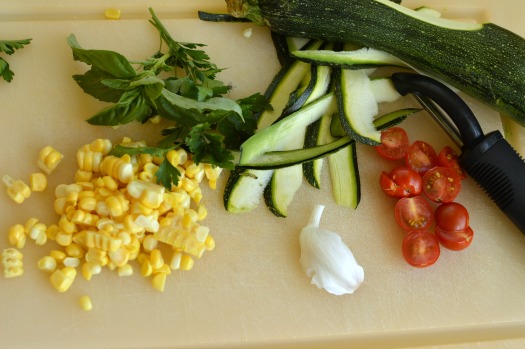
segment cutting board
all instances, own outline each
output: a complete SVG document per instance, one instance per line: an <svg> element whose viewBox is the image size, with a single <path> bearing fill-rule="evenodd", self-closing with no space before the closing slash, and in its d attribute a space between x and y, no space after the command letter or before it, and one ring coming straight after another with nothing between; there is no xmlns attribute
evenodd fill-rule
<svg viewBox="0 0 525 349"><path fill-rule="evenodd" d="M499 340L502 346L522 345L525 332L525 238L469 178L457 200L468 208L476 238L465 252L442 251L441 259L431 268L415 269L404 263L400 249L403 233L395 226L393 212L394 202L385 197L378 185L379 173L393 165L378 158L372 148L359 145L358 156L363 198L356 211L336 206L332 200L329 176L325 170L320 191L304 183L292 204L287 218L274 217L263 204L251 213L235 215L224 211L221 197L227 176L225 172L216 190L205 189L203 201L210 212L204 223L209 227L218 247L197 260L192 271L177 271L168 277L165 293L156 292L142 276L120 277L107 269L88 282L79 277L69 291L60 295L49 284L48 275L36 269L36 261L57 246L50 243L40 248L30 241L24 249L25 275L14 279L0 278L0 348L138 348L262 346L266 345L308 347L397 347L484 342ZM53 188L59 183L73 183L77 149L97 138L109 138L116 142L126 136L155 143L162 125L130 125L115 129L90 126L84 120L106 105L84 94L70 76L84 72L88 67L73 60L65 38L73 32L83 47L115 50L132 59L144 59L158 49L158 38L148 20L147 6L152 6L176 40L204 43L213 62L224 69L219 79L233 86L230 97L237 98L263 91L279 68L268 29L248 24L204 23L195 18L195 9L224 10L223 1L148 1L116 1L110 6L122 9L122 20L106 20L102 13L108 5L103 1L55 1L41 5L39 1L7 1L0 10L0 38L34 38L30 46L7 58L16 74L12 83L0 82L0 117L2 121L0 161L1 174L27 180L30 173L35 172L38 150L50 144L66 156L56 172L49 177L50 189L43 193L35 193L21 205L14 204L6 195L0 195L0 233L5 236L8 228L33 216L50 225L58 220L53 211ZM365 270L365 282L353 295L335 297L311 285L299 266L299 233L317 203L327 206L320 224L327 229L339 232ZM525 35L525 28L519 20L517 6L512 0L497 2L466 0L458 8L452 0L440 2L440 8L449 18L474 18L481 21L490 20ZM438 149L451 143L424 112L403 123L412 140L424 139ZM498 113L465 96L486 131L501 129ZM77 300L87 293L95 304L92 312L81 311ZM409 97L387 108L417 105ZM406 1L407 6L422 5L425 1ZM0 250L8 246L5 237L0 239ZM253 31L249 39L242 34L247 28Z"/></svg>

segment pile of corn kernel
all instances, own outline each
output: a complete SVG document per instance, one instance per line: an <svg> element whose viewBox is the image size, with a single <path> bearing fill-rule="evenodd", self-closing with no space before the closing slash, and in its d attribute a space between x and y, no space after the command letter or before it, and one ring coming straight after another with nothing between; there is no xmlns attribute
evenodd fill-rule
<svg viewBox="0 0 525 349"><path fill-rule="evenodd" d="M87 281L105 268L116 271L119 276L129 276L136 273L131 261L138 262L138 272L144 277L149 277L154 290L164 291L166 277L174 270L190 270L195 260L216 246L207 226L200 224L207 214L206 207L200 203L202 198L201 182L206 178L211 189L215 189L221 168L206 164L193 162L190 155L182 148L171 150L166 153L166 158L181 174L178 184L169 190L157 184L155 174L160 164L164 159L145 154L117 157L109 154L114 145L108 139L98 139L79 149L77 153L78 168L75 174L75 183L58 185L55 190L54 210L60 216L56 223L47 225L34 216L22 224L16 224L8 230L8 239L12 248L7 249L4 265L4 276L9 277L23 275L21 250L29 238L39 245L44 245L52 240L60 247L38 260L38 268L50 274L50 283L58 292L66 292L71 286L79 272ZM38 164L49 175L64 157L51 147L46 147L40 152ZM11 179L7 181L9 195L19 204L28 197L31 189L21 181ZM146 146L145 142L133 142L126 137L120 145L133 147ZM91 310L92 304L88 296L83 296L79 302L84 310ZM41 177L34 180L33 189L44 190L46 186Z"/></svg>

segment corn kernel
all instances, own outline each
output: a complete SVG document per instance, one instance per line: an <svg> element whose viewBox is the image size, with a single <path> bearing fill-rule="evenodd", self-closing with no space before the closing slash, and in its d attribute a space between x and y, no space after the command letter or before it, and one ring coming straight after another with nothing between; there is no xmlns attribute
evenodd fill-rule
<svg viewBox="0 0 525 349"><path fill-rule="evenodd" d="M129 250L127 249L123 246L121 246L121 247L114 251L110 251L108 254L109 257L111 262L117 267L121 267L127 264L129 260L130 254Z"/></svg>
<svg viewBox="0 0 525 349"><path fill-rule="evenodd" d="M197 211L197 216L199 221L200 221L204 220L207 216L208 212L205 206L201 204L201 205L198 206Z"/></svg>
<svg viewBox="0 0 525 349"><path fill-rule="evenodd" d="M56 243L60 245L61 246L66 246L70 245L73 241L73 235L65 232L61 230L56 235L55 239Z"/></svg>
<svg viewBox="0 0 525 349"><path fill-rule="evenodd" d="M50 224L52 225L49 225L46 231L46 234L48 239L53 241L56 240L56 236L59 231L60 233L60 229L59 226L55 224Z"/></svg>
<svg viewBox="0 0 525 349"><path fill-rule="evenodd" d="M132 178L134 173L132 164L131 164L129 156L124 156L120 158L111 155L103 158L100 168L102 174L109 175L123 183L128 183Z"/></svg>
<svg viewBox="0 0 525 349"><path fill-rule="evenodd" d="M150 252L157 248L158 240L151 234L147 234L149 235L146 235L142 243L144 251Z"/></svg>
<svg viewBox="0 0 525 349"><path fill-rule="evenodd" d="M190 270L193 268L194 262L193 258L190 256L185 254L183 255L182 255L180 263L180 269L183 270Z"/></svg>
<svg viewBox="0 0 525 349"><path fill-rule="evenodd" d="M23 255L20 251L15 248L8 248L3 250L2 255L2 262L4 273L4 278L10 278L17 277L23 275L24 270L23 267Z"/></svg>
<svg viewBox="0 0 525 349"><path fill-rule="evenodd" d="M154 289L160 292L163 292L165 287L166 278L166 274L164 273L156 273L151 280L151 283Z"/></svg>
<svg viewBox="0 0 525 349"><path fill-rule="evenodd" d="M208 235L206 238L204 245L205 245L206 250L210 251L214 249L215 247L215 241L211 235Z"/></svg>
<svg viewBox="0 0 525 349"><path fill-rule="evenodd" d="M151 265L154 270L158 270L159 269L164 265L164 260L161 252L159 249L155 249L151 251L150 258Z"/></svg>
<svg viewBox="0 0 525 349"><path fill-rule="evenodd" d="M47 178L44 174L40 173L34 173L30 175L30 187L31 191L40 192L44 191L47 187Z"/></svg>
<svg viewBox="0 0 525 349"><path fill-rule="evenodd" d="M171 258L170 263L169 265L172 270L176 270L180 269L181 264L181 260L183 255L182 253L178 251L174 251Z"/></svg>
<svg viewBox="0 0 525 349"><path fill-rule="evenodd" d="M79 258L67 257L63 260L63 262L64 266L69 267L75 268L79 266L80 264L80 260Z"/></svg>
<svg viewBox="0 0 525 349"><path fill-rule="evenodd" d="M20 224L17 224L9 228L8 233L8 238L9 244L16 247L17 248L23 248L25 245L26 239L26 235L25 231L24 226Z"/></svg>
<svg viewBox="0 0 525 349"><path fill-rule="evenodd" d="M84 278L88 281L91 280L92 276L95 275L100 274L102 269L100 265L92 262L85 262L82 266L82 274Z"/></svg>
<svg viewBox="0 0 525 349"><path fill-rule="evenodd" d="M133 198L139 201L143 205L149 208L155 209L159 207L163 201L164 191L165 193L165 188L161 186L154 183L151 183L140 180L131 180L127 186L127 193Z"/></svg>
<svg viewBox="0 0 525 349"><path fill-rule="evenodd" d="M75 279L77 273L75 268L70 267L63 267L65 268L55 270L50 277L50 281L53 287L59 292L66 292L71 286Z"/></svg>
<svg viewBox="0 0 525 349"><path fill-rule="evenodd" d="M110 8L105 10L104 14L107 19L116 20L120 19L121 13L120 9Z"/></svg>
<svg viewBox="0 0 525 349"><path fill-rule="evenodd" d="M121 276L132 276L133 274L133 267L129 264L125 264L119 267L118 268L118 275Z"/></svg>
<svg viewBox="0 0 525 349"><path fill-rule="evenodd" d="M153 268L151 263L149 259L144 259L141 265L141 275L145 277L146 277L150 276L153 272Z"/></svg>
<svg viewBox="0 0 525 349"><path fill-rule="evenodd" d="M52 250L49 255L57 261L57 263L62 263L63 261L67 256L68 255L64 252L59 250Z"/></svg>
<svg viewBox="0 0 525 349"><path fill-rule="evenodd" d="M22 203L25 199L29 198L31 194L31 190L28 185L21 180L16 180L8 175L4 175L2 180L7 187L7 192L10 198L18 204Z"/></svg>
<svg viewBox="0 0 525 349"><path fill-rule="evenodd" d="M57 262L53 257L49 256L44 256L39 260L37 264L38 268L39 269L46 272L53 272L55 271L57 266Z"/></svg>
<svg viewBox="0 0 525 349"><path fill-rule="evenodd" d="M83 311L90 311L93 309L93 305L90 297L86 295L83 295L79 300L79 304Z"/></svg>
<svg viewBox="0 0 525 349"><path fill-rule="evenodd" d="M51 146L46 146L40 151L37 163L38 167L44 171L48 174L51 174L56 168L63 158L64 156L59 152Z"/></svg>
<svg viewBox="0 0 525 349"><path fill-rule="evenodd" d="M77 169L75 173L75 181L78 182L88 182L92 180L93 176L93 172L89 171L85 171L83 170Z"/></svg>
<svg viewBox="0 0 525 349"><path fill-rule="evenodd" d="M111 140L107 139L96 139L95 141L91 142L89 146L91 151L102 153L103 155L107 155L111 150L113 146Z"/></svg>

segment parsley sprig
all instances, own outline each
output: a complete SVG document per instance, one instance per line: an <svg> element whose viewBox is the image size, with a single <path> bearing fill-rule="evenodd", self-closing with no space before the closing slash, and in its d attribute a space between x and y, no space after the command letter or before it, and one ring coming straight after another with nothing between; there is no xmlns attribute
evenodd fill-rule
<svg viewBox="0 0 525 349"><path fill-rule="evenodd" d="M115 126L136 122L143 123L157 115L172 122L172 126L161 131L162 136L156 147L142 147L136 148L117 146L113 151L114 155L146 153L163 157L168 151L177 147L183 147L191 153L196 164L202 162L228 169L234 169L232 150L239 150L240 144L255 132L256 126L255 115L263 110L271 108L264 96L257 94L238 100L233 100L224 96L229 92L231 87L216 79L216 75L222 70L212 63L203 48L204 44L180 42L176 42L150 7L151 18L150 22L160 34L160 49L145 60L133 61L114 51L82 49L73 33L66 39L72 50L74 59L90 65L90 69L82 75L73 75L74 79L84 92L110 105L96 113L87 120L90 124L97 125ZM166 187L171 188L172 183L177 184L180 174L165 158L156 173L157 181Z"/></svg>
<svg viewBox="0 0 525 349"><path fill-rule="evenodd" d="M28 45L32 39L22 39L20 40L0 40L0 52L7 53L5 54L11 55L17 50L24 48L24 46ZM0 75L6 82L11 82L15 74L10 68L9 64L4 58L0 57Z"/></svg>

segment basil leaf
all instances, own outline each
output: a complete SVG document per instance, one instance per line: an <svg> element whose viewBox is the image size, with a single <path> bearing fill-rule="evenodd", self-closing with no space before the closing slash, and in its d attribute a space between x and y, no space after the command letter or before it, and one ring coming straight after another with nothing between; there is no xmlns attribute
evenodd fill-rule
<svg viewBox="0 0 525 349"><path fill-rule="evenodd" d="M85 63L110 74L118 78L128 78L136 75L135 70L124 56L116 52L107 50L90 50L82 49L78 43L73 33L67 39L69 45L72 49L74 59Z"/></svg>
<svg viewBox="0 0 525 349"><path fill-rule="evenodd" d="M139 79L132 81L129 86L133 88L133 87L137 87L142 86L146 95L152 100L155 100L161 93L164 87L164 81L153 74L149 72L143 76Z"/></svg>
<svg viewBox="0 0 525 349"><path fill-rule="evenodd" d="M82 89L86 93L102 101L115 103L118 102L123 93L123 91L115 89L105 84L105 81L113 79L114 77L108 73L100 70L94 67L93 67L82 75L73 75L73 78Z"/></svg>
<svg viewBox="0 0 525 349"><path fill-rule="evenodd" d="M178 106L185 109L195 109L199 111L210 110L220 110L233 111L237 113L243 119L243 113L241 107L233 100L227 98L219 97L214 97L210 98L205 101L199 101L181 96L164 89L162 92L162 96L169 102L174 105ZM209 120L199 120L202 122L205 122Z"/></svg>
<svg viewBox="0 0 525 349"><path fill-rule="evenodd" d="M102 110L92 117L87 120L87 122L93 125L99 125L116 126L129 123L133 121L141 121L149 116L151 110L147 104L145 98L141 95L139 90L130 90L123 94L119 102Z"/></svg>

